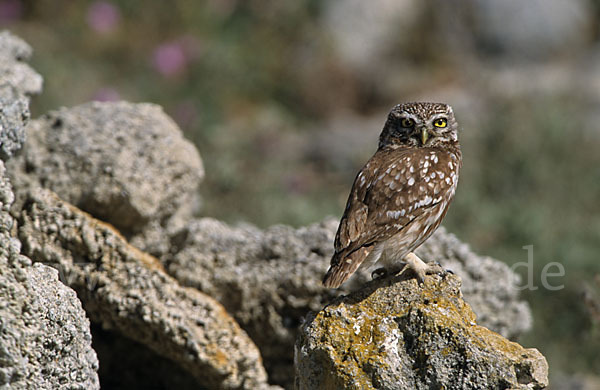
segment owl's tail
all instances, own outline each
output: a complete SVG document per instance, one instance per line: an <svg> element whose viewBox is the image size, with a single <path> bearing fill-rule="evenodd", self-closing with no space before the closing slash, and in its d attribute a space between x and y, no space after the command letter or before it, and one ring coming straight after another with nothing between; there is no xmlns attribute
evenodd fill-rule
<svg viewBox="0 0 600 390"><path fill-rule="evenodd" d="M371 251L371 247L362 247L357 250L348 254L344 252L337 252L332 256L331 265L323 280L323 285L328 288L337 288L349 278L358 268L360 266Z"/></svg>

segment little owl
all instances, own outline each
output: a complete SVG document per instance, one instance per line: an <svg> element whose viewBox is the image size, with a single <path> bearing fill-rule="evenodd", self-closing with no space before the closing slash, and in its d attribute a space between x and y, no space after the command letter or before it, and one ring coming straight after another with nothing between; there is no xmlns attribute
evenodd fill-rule
<svg viewBox="0 0 600 390"><path fill-rule="evenodd" d="M439 265L425 263L412 252L424 242L437 229L445 215L454 196L462 160L457 135L458 128L451 106L439 103L408 103L398 105L391 110L379 139L378 150L357 175L351 190L334 242L335 252L331 260L331 265L322 282L326 287L337 288L351 276L361 265L368 267L379 261L383 264L383 271L399 270L398 263L406 264L403 269L411 268L422 282L427 273L441 272Z"/></svg>

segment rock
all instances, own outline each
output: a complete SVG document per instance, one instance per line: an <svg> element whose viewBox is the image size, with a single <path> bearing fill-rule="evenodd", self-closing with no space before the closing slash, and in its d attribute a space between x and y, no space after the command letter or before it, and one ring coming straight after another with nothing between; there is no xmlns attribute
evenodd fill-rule
<svg viewBox="0 0 600 390"><path fill-rule="evenodd" d="M97 373L98 361L92 346L88 320L74 291L59 282L58 271L43 264L32 265L31 260L20 254L21 242L11 235L14 222L9 210L14 200L14 196L4 163L0 160L0 388L5 389L99 389L99 382ZM24 127L29 119L29 95L41 92L42 78L23 62L31 55L31 49L25 42L7 32L1 32L0 37L0 158L5 161L20 149L25 139Z"/></svg>
<svg viewBox="0 0 600 390"><path fill-rule="evenodd" d="M184 285L197 288L222 303L260 348L271 382L282 385L290 385L293 377L293 346L300 321L309 310L317 310L336 295L335 291L325 290L319 282L325 267L325 258L331 249L333 240L334 220L297 230L287 226L275 226L265 231L249 225L234 228L214 219L204 218L192 221L178 236L172 238L173 254L163 258L167 271Z"/></svg>
<svg viewBox="0 0 600 390"><path fill-rule="evenodd" d="M90 319L107 329L111 329L146 346L160 355L170 358L197 378L200 385L209 388L238 389L256 389L267 388L266 376L258 349L218 302L194 289L182 287L172 278L166 274L158 260L132 247L110 226L99 221L61 200L49 190L38 189L31 192L19 219L19 236L23 243L23 251L34 260L51 264L60 270L68 284L76 290Z"/></svg>
<svg viewBox="0 0 600 390"><path fill-rule="evenodd" d="M232 227L210 218L201 218L193 221L171 240L172 253L161 258L168 272L184 285L196 288L220 301L247 332L261 350L270 378L274 383L290 386L293 375L293 362L292 349L298 333L298 327L307 311L317 311L340 292L345 293L361 288L363 284L371 279L369 270L361 270L339 291L322 288L321 280L329 264L337 220L329 219L321 223L297 229L285 226L275 226L263 231L250 225ZM437 261L452 269L464 279L466 301L473 303L481 318L481 323L508 336L516 336L531 327L531 316L527 304L520 300L513 284L519 279L506 265L496 260L476 255L464 244L441 228L417 251L427 261Z"/></svg>
<svg viewBox="0 0 600 390"><path fill-rule="evenodd" d="M173 121L158 106L150 104L134 104L125 102L111 103L94 102L71 108L63 108L31 122L27 129L28 142L21 157L10 163L14 185L22 194L27 188L40 185L54 191L63 199L98 218L110 223L126 235L141 231L148 225L153 223L163 227L169 225L173 216L181 217L193 214L193 208L198 204L197 187L203 177L203 167L199 154L193 145L182 137L181 132Z"/></svg>
<svg viewBox="0 0 600 390"><path fill-rule="evenodd" d="M29 95L39 93L42 86L42 78L23 61L28 59L31 55L31 49L23 40L3 30L0 34L0 159L6 160L15 154L22 146L25 140L25 134L24 127L30 118L29 107Z"/></svg>
<svg viewBox="0 0 600 390"><path fill-rule="evenodd" d="M513 271L507 264L489 257L478 255L472 252L467 244L462 243L455 235L449 233L442 227L415 252L421 257L430 261L438 261L445 267L461 277L462 281L462 294L475 313L480 324L508 338L516 338L532 328L532 316L528 303L519 298L519 291L516 287L520 281L520 276Z"/></svg>
<svg viewBox="0 0 600 390"><path fill-rule="evenodd" d="M97 372L98 368L98 361L92 346L92 340L87 319L75 292L61 283L56 270L42 264L31 265L30 261L24 257L15 254L11 259L0 255L0 326L2 330L0 338L0 387L14 389L52 389L62 388L86 390L100 388ZM8 244L2 236L0 241L3 248Z"/></svg>
<svg viewBox="0 0 600 390"><path fill-rule="evenodd" d="M192 390L205 389L199 385L198 380L189 372L182 368L177 362L159 355L144 345L122 335L115 331L105 330L98 324L92 324L91 330L94 343L94 347L100 362L100 368L98 372L103 389L118 390L174 389L181 390Z"/></svg>
<svg viewBox="0 0 600 390"><path fill-rule="evenodd" d="M548 366L544 357L535 349L526 349L475 323L475 314L463 299L460 290L460 278L449 273L443 278L437 275L427 277L423 286L419 286L415 280L395 276L371 282L357 292L338 298L318 313L309 315L297 341L295 352L296 372L296 389L428 389L435 388L458 389L544 389L548 384Z"/></svg>
<svg viewBox="0 0 600 390"><path fill-rule="evenodd" d="M91 337L88 320L74 291L63 285L58 279L58 271L42 264L31 265L31 260L19 254L22 243L9 235L14 221L8 211L14 197L4 167L4 163L0 160L0 349L0 388L21 389L52 389L63 388L87 390L100 389L97 373L98 361L91 345Z"/></svg>

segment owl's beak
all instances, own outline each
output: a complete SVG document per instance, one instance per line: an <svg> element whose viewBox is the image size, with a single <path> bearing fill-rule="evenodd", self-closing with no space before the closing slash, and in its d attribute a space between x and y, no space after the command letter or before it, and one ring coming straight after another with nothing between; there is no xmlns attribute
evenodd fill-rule
<svg viewBox="0 0 600 390"><path fill-rule="evenodd" d="M429 134L427 130L428 129L423 128L421 131L421 137L423 146L429 138Z"/></svg>

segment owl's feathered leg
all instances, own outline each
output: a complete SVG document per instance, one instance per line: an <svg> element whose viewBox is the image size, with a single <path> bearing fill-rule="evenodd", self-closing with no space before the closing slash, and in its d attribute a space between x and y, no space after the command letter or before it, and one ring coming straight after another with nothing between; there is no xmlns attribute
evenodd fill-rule
<svg viewBox="0 0 600 390"><path fill-rule="evenodd" d="M403 258L406 264L402 270L397 274L399 275L403 274L407 269L411 269L415 274L418 278L419 284L423 284L426 274L444 274L448 272L437 263L426 263L418 257L418 256L411 252Z"/></svg>

